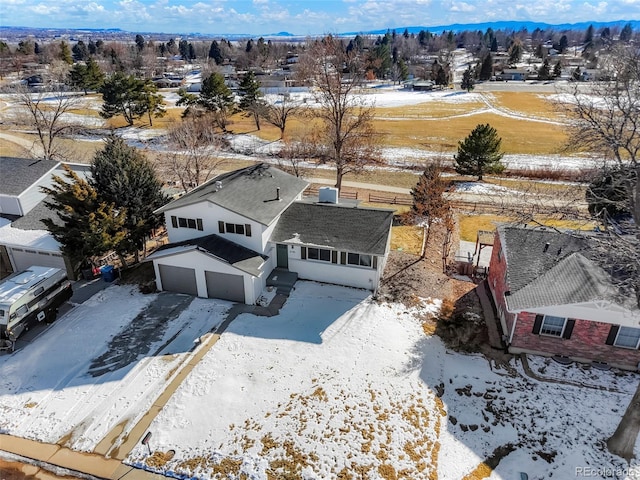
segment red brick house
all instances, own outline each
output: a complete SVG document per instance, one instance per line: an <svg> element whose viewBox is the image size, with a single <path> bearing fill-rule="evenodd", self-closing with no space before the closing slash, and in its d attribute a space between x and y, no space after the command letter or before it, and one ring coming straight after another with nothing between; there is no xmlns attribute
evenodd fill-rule
<svg viewBox="0 0 640 480"><path fill-rule="evenodd" d="M562 233L551 229L502 226L496 230L488 280L509 353L531 353L552 356L565 356L580 362L599 362L626 369L638 369L640 365L640 311L632 298L621 296L619 290L613 286L610 276L595 262L589 234Z"/></svg>

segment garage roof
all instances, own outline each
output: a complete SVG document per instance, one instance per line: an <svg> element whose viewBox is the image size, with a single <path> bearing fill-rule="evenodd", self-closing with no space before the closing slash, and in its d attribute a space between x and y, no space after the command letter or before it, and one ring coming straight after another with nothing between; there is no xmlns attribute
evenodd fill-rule
<svg viewBox="0 0 640 480"><path fill-rule="evenodd" d="M0 175L3 179L0 183L0 194L14 196L18 196L30 187L46 174L55 169L59 162L51 160L44 160L10 157L0 157Z"/></svg>
<svg viewBox="0 0 640 480"><path fill-rule="evenodd" d="M279 243L295 243L366 254L385 255L391 229L393 217L393 210L358 208L336 204L324 204L300 202L294 202L282 215L271 237L271 241Z"/></svg>
<svg viewBox="0 0 640 480"><path fill-rule="evenodd" d="M209 254L239 269L252 275L257 276L261 274L261 268L268 256L262 255L252 250L225 239L217 235L213 234L179 242L167 244L161 247L146 259L151 260L161 257L180 254L192 249L196 249Z"/></svg>
<svg viewBox="0 0 640 480"><path fill-rule="evenodd" d="M202 202L210 202L267 226L283 212L308 186L307 182L299 178L284 172L266 163L261 163L223 174L216 177L157 210L157 214L177 208Z"/></svg>

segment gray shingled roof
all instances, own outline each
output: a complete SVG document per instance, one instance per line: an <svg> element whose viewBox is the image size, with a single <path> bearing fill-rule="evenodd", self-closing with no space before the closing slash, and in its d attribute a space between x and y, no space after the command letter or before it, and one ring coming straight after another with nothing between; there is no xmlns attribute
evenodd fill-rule
<svg viewBox="0 0 640 480"><path fill-rule="evenodd" d="M618 292L613 286L611 278L598 264L588 236L561 232L551 229L547 229L500 226L498 230L508 267L507 278L510 294L505 297L510 311L525 310L529 308L580 303L599 300L606 300L620 303Z"/></svg>
<svg viewBox="0 0 640 480"><path fill-rule="evenodd" d="M155 212L160 213L180 207L208 201L267 226L281 214L284 209L301 193L307 188L308 183L300 178L288 174L268 164L261 163L246 168L223 174L198 187L179 198L160 208ZM280 187L280 200L277 199L277 187Z"/></svg>
<svg viewBox="0 0 640 480"><path fill-rule="evenodd" d="M59 162L51 160L40 160L10 157L0 157L0 194L18 196L46 174L51 171L57 166Z"/></svg>
<svg viewBox="0 0 640 480"><path fill-rule="evenodd" d="M597 300L615 300L615 290L611 284L609 275L600 267L579 253L573 253L559 262L544 274L510 295L505 297L510 310L525 310L529 308L581 303Z"/></svg>
<svg viewBox="0 0 640 480"><path fill-rule="evenodd" d="M332 249L366 254L381 255L385 253L393 218L393 211L389 210L346 207L332 204L320 204L300 202L295 202L283 213L271 236L271 241L281 243L304 244L325 247Z"/></svg>
<svg viewBox="0 0 640 480"><path fill-rule="evenodd" d="M53 200L51 196L47 196L25 215L12 222L12 227L24 230L47 230L47 228L41 219L52 219L56 225L62 225L62 221L55 211L47 207L44 202Z"/></svg>
<svg viewBox="0 0 640 480"><path fill-rule="evenodd" d="M540 229L504 226L498 227L503 250L507 258L508 270L508 285L513 293L528 284L548 271L560 261L573 253L580 252L588 256L589 247L587 238L563 233L550 229ZM545 250L546 243L550 245Z"/></svg>
<svg viewBox="0 0 640 480"><path fill-rule="evenodd" d="M169 255L178 254L183 252L180 247L195 247L202 251L206 252L231 265L254 276L258 276L261 272L260 268L268 257L260 254L252 250L237 244L215 234L209 235L179 242L164 245L154 252L148 259L156 258L165 255Z"/></svg>

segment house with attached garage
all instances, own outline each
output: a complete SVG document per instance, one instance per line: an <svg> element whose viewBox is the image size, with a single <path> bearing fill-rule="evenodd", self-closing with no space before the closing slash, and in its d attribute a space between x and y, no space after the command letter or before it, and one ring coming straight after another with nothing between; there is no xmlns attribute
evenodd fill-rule
<svg viewBox="0 0 640 480"><path fill-rule="evenodd" d="M594 243L594 233L562 232L547 228L527 228L512 226L499 226L495 235L488 280L508 350L512 353L529 353L568 358L582 362L593 362L634 370L640 368L640 311L633 295L625 295L609 274L600 266Z"/></svg>
<svg viewBox="0 0 640 480"><path fill-rule="evenodd" d="M0 157L0 278L34 265L66 269L68 276L73 279L73 273L60 250L60 244L50 235L42 221L43 217L58 221L58 216L43 203L47 195L41 191L41 187L50 187L53 183L53 176L63 176L64 170L61 162L51 160L8 157ZM77 174L85 178L89 173L89 166L82 164L69 164Z"/></svg>
<svg viewBox="0 0 640 480"><path fill-rule="evenodd" d="M393 214L391 210L360 208L357 203L339 200L337 189L321 188L319 198L303 199L303 193L308 186L307 182L265 163L261 163L220 175L157 210L164 215L169 241L146 259L153 262L158 289L254 304L266 287L268 279L279 273L296 275L300 278L373 290L378 287L388 254Z"/></svg>

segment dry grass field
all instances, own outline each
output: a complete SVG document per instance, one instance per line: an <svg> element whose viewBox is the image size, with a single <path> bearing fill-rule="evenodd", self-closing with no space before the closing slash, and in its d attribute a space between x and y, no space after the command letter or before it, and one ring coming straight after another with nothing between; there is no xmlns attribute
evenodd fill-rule
<svg viewBox="0 0 640 480"><path fill-rule="evenodd" d="M405 147L450 153L455 152L458 143L479 123L489 123L496 128L503 140L503 151L510 154L544 154L559 153L566 138L563 128L557 124L541 122L533 119L563 120L546 95L527 92L492 92L484 95L488 103L501 113L488 111L488 105L479 101L452 103L439 100L417 104L398 107L375 107L374 127L381 133L381 145L388 147ZM256 129L253 119L238 113L231 118L230 131L237 134L251 134L272 142L279 138L279 130L265 122L261 122L261 131ZM168 106L165 117L153 119L153 129L164 129L181 118L182 108ZM287 127L287 136L291 138L299 137L301 133L309 130L309 119L293 118ZM115 117L105 122L108 128L124 128L127 124L122 117ZM96 109L78 108L72 113L96 118L98 114ZM144 117L136 121L136 126L148 127L148 118ZM2 140L1 146L5 147L6 140Z"/></svg>

